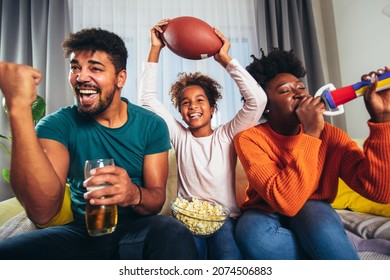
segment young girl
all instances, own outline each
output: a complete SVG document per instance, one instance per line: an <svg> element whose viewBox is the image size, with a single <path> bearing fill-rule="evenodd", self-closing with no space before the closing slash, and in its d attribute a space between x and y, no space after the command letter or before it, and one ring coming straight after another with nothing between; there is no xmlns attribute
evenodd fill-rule
<svg viewBox="0 0 390 280"><path fill-rule="evenodd" d="M219 30L214 30L223 43L221 50L214 57L228 72L238 86L245 101L242 108L231 121L214 129L211 126L211 120L217 109L217 100L221 98L220 85L209 77L200 73L181 73L178 80L171 88L171 98L174 105L178 110L187 126L183 126L164 106L156 97L156 90L158 63L160 51L165 46L159 35L162 31L161 26L169 24L169 20L163 20L151 29L151 47L148 59L144 66L141 82L141 105L157 113L167 122L170 133L171 142L176 153L178 172L178 196L193 197L215 201L228 207L231 212L230 218L219 231L207 238L195 237L201 258L216 259L242 259L234 238L236 219L240 214L235 195L235 168L237 160L233 144L233 138L239 132L256 125L262 113L266 103L266 95L259 85L239 63L228 55L230 44Z"/></svg>

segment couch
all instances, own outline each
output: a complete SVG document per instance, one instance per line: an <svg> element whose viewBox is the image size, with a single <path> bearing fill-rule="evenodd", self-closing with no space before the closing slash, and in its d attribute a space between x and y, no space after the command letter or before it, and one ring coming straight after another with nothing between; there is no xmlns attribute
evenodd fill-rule
<svg viewBox="0 0 390 280"><path fill-rule="evenodd" d="M339 192L335 202L332 204L339 214L346 229L356 235L366 239L373 239L377 238L390 240L390 204L385 205L376 203L369 201L355 193L350 189L340 180L339 187ZM27 217L22 206L19 203L16 198L11 198L0 202L0 239L4 239L24 232L39 229ZM171 215L169 204L170 200L176 197L177 168L176 164L174 151L171 150L169 154L169 172L167 184L167 196L166 201L160 213L162 215ZM247 185L247 181L245 173L240 162L238 161L236 172L237 199L240 203L244 198L244 191ZM390 259L390 254L381 254L377 252L369 251L359 252L361 259L378 259L385 260ZM362 139L357 143L362 144Z"/></svg>

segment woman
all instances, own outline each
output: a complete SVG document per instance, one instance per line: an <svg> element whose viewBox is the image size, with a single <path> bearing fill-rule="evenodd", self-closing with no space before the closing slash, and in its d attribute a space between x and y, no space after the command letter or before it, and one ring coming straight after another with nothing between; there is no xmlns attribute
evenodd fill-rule
<svg viewBox="0 0 390 280"><path fill-rule="evenodd" d="M390 89L376 93L377 79L375 72L370 76L366 75L362 78L371 78L371 84L364 97L367 109L371 117L368 123L371 133L365 143L364 152L341 130L325 122L323 116L325 106L320 97L312 98L300 78L304 77L306 72L302 64L292 51L273 49L266 57L263 52L261 59L256 59L246 68L267 93L268 101L264 115L267 121L237 135L234 141L237 154L247 174L249 185L246 191L246 199L241 208L244 212L238 223L236 231L236 240L245 258L250 259L358 259L357 253L347 236L339 217L330 204L337 195L338 176L342 178L349 186L362 195L372 200L383 203L390 203L390 177L383 174L390 174L390 110Z"/></svg>
<svg viewBox="0 0 390 280"><path fill-rule="evenodd" d="M240 214L235 197L235 168L237 159L233 144L233 138L238 133L257 124L266 104L266 96L264 92L247 71L228 55L230 44L219 30L214 30L224 44L214 57L228 72L239 88L242 95L245 99L243 106L231 121L214 129L211 126L211 120L217 109L217 100L221 98L220 85L214 80L208 76L200 73L180 73L178 81L171 86L171 98L174 105L178 110L187 126L181 124L156 97L156 90L158 62L161 50L165 46L160 36L162 26L168 24L170 20L162 20L151 29L151 46L148 60L144 65L141 83L141 105L159 114L168 124L171 142L176 153L178 172L178 196L191 197L209 200L213 200L228 207L231 212L230 218L219 231L207 238L195 237L201 259L242 259L241 254L234 239L234 232L237 218Z"/></svg>

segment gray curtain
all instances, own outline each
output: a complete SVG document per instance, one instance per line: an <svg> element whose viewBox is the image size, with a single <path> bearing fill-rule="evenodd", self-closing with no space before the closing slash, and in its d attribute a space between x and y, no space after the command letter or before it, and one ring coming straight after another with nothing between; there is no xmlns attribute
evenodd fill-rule
<svg viewBox="0 0 390 280"><path fill-rule="evenodd" d="M305 82L310 93L314 95L317 89L325 84L323 71L321 63L319 47L315 27L312 5L311 0L256 0L255 5L258 40L259 45L264 51L266 55L271 48L276 47L287 51L293 49L297 55L302 61L307 71ZM258 57L262 55L259 49L259 53L255 54Z"/></svg>
<svg viewBox="0 0 390 280"><path fill-rule="evenodd" d="M46 100L46 112L50 113L62 106L68 105L73 103L73 97L67 82L68 64L64 58L61 43L71 30L68 5L68 1L58 0L0 0L0 61L7 61L17 63L30 65L40 70L43 74L43 79L38 88L38 94ZM0 108L0 133L10 135L7 117ZM0 200L10 196L10 188L6 187L2 177L0 175ZM0 149L0 170L9 166L9 157Z"/></svg>

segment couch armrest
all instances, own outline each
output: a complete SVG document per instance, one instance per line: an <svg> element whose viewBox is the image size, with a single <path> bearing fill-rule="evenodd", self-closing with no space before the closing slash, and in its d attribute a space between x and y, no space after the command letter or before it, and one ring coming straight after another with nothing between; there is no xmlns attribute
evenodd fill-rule
<svg viewBox="0 0 390 280"><path fill-rule="evenodd" d="M22 212L24 209L17 199L15 197L2 201L0 201L0 227L11 218Z"/></svg>

